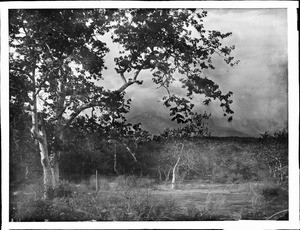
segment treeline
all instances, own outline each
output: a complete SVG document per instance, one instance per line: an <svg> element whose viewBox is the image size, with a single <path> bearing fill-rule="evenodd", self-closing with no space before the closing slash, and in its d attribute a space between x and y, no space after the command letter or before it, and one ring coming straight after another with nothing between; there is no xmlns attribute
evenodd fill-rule
<svg viewBox="0 0 300 230"><path fill-rule="evenodd" d="M60 179L77 180L92 175L96 170L99 174L112 176L121 175L131 175L154 178L158 181L171 181L175 166L178 160L176 171L178 181L195 179L205 180L217 183L239 183L247 181L261 181L265 180L286 181L288 176L288 135L286 130L274 133L263 133L260 138L220 137L194 137L183 135L182 130L168 131L159 136L152 136L135 124L135 133L129 131L122 136L116 134L113 138L111 129L109 136L104 128L98 125L89 118L80 117L67 131L66 142L59 145L63 150L64 154L59 157L60 173ZM28 182L42 177L42 170L37 142L33 140L27 125L29 117L16 109L12 108L10 112L10 176L12 185L27 181ZM50 138L49 145L52 148L57 148L54 138ZM133 128L132 124L127 126Z"/></svg>

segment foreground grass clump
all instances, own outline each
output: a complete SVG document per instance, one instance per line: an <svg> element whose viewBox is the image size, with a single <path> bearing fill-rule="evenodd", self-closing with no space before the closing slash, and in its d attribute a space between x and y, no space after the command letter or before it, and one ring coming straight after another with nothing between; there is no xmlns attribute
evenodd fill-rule
<svg viewBox="0 0 300 230"><path fill-rule="evenodd" d="M129 177L120 176L112 178L100 178L101 183L98 183L99 188L97 192L92 180L85 180L75 183L65 181L61 181L59 188L52 200L42 200L42 188L34 184L23 186L21 190L12 194L10 209L10 217L12 221L164 221L168 220L187 221L207 221L253 219L266 219L276 213L287 208L288 195L285 187L279 184L263 183L221 184L204 183L200 181L188 182L183 182L178 189L173 190L160 183L155 183L150 179L145 178Z"/></svg>
<svg viewBox="0 0 300 230"><path fill-rule="evenodd" d="M134 188L131 186L126 186L126 183L122 183L122 187L114 190L101 190L97 192L91 189L83 183L79 184L67 183L64 181L60 187L54 199L50 200L42 200L42 193L33 196L23 191L11 198L11 221L77 221L91 220L102 221L118 221L122 220L126 221L159 220L172 220L172 217L176 211L176 205L174 201L170 199L164 200L159 200L151 194L149 189L145 188L143 184ZM113 182L114 188L116 186Z"/></svg>

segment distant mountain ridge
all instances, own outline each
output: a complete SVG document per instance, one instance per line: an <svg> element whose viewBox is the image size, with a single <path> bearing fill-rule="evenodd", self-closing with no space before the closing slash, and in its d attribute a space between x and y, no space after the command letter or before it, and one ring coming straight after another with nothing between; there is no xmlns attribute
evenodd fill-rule
<svg viewBox="0 0 300 230"><path fill-rule="evenodd" d="M140 123L142 124L142 128L148 131L153 135L157 135L161 133L167 128L171 129L178 128L182 125L177 124L175 121L171 121L171 117L166 117L161 115L154 112L144 112L138 111L140 112L130 114L127 118L127 121L133 124L136 123ZM230 136L245 137L249 137L249 135L245 133L229 127L222 127L216 124L219 122L214 122L212 118L211 118L209 122L208 121L211 132L211 136Z"/></svg>
<svg viewBox="0 0 300 230"><path fill-rule="evenodd" d="M136 123L140 123L142 124L142 128L148 131L152 134L157 135L161 133L166 129L168 128L173 129L173 128L177 128L180 126L175 122L171 121L171 118L167 118L162 116L150 113L141 113L143 114L132 115L131 117L127 118L127 121L133 124Z"/></svg>

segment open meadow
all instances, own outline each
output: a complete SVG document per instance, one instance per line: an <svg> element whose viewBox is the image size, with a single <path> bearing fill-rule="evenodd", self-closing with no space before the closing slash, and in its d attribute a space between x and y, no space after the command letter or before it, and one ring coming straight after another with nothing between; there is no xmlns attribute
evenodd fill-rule
<svg viewBox="0 0 300 230"><path fill-rule="evenodd" d="M89 221L118 221L173 220L204 221L254 219L260 220L284 218L285 212L279 212L287 209L288 195L288 191L278 185L257 183L229 184L208 184L202 181L191 181L180 184L178 188L174 190L170 189L170 185L155 183L145 186L145 184L139 185L139 180L144 182L148 179L137 179L136 182L131 181L131 185L119 185L115 182L105 182L102 180L103 189L95 193L94 186L87 186L84 180L81 184L71 183L65 184L62 190L60 196L51 201L47 201L40 199L42 192L39 194L34 186L29 186L22 191L13 194L13 202L11 208L11 217L13 221ZM114 179L120 183L120 179ZM115 187L112 189L108 186Z"/></svg>

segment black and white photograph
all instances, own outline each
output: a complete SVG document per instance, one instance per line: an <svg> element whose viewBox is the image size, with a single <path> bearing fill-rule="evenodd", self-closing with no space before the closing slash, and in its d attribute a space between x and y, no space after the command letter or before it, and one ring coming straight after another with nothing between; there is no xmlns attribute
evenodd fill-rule
<svg viewBox="0 0 300 230"><path fill-rule="evenodd" d="M74 8L33 7L7 8L8 35L1 32L1 40L5 35L8 43L8 74L1 73L1 87L4 77L8 78L8 107L7 130L8 152L2 151L8 157L9 183L8 222L86 222L203 221L277 221L281 223L290 220L290 167L291 157L298 162L298 150L291 143L291 121L295 127L300 125L290 119L291 110L290 83L300 75L290 70L288 9L283 7L241 8L208 8L195 3L195 8L180 7L174 8L147 8L124 7L98 7ZM294 111L299 112L299 103Z"/></svg>

